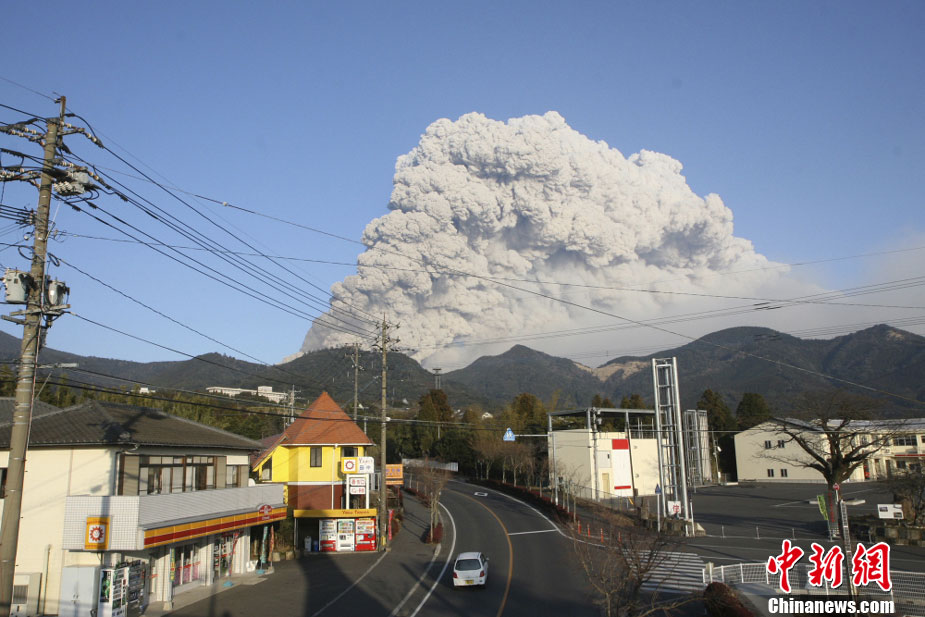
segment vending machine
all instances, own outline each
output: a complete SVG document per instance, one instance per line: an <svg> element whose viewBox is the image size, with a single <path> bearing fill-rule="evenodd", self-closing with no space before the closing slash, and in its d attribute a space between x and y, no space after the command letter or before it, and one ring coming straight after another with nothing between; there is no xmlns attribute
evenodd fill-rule
<svg viewBox="0 0 925 617"><path fill-rule="evenodd" d="M376 523L374 518L365 518L363 519L356 519L356 546L355 551L376 551Z"/></svg>
<svg viewBox="0 0 925 617"><path fill-rule="evenodd" d="M337 519L337 546L336 550L339 552L353 552L355 549L355 523L354 519Z"/></svg>
<svg viewBox="0 0 925 617"><path fill-rule="evenodd" d="M321 519L319 522L319 550L323 552L333 552L337 550L337 519Z"/></svg>
<svg viewBox="0 0 925 617"><path fill-rule="evenodd" d="M128 591L129 583L129 567L116 567L114 568L105 568L101 569L99 599L97 617L126 617L129 597Z"/></svg>

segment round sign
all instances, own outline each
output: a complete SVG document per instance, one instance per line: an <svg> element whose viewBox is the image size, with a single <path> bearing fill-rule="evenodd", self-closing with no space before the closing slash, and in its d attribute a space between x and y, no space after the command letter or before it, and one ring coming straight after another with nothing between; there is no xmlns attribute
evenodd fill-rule
<svg viewBox="0 0 925 617"><path fill-rule="evenodd" d="M345 459L343 462L345 472L352 472L356 471L357 462L353 459Z"/></svg>
<svg viewBox="0 0 925 617"><path fill-rule="evenodd" d="M836 483L834 483L832 488L836 491L840 490L840 484Z"/></svg>

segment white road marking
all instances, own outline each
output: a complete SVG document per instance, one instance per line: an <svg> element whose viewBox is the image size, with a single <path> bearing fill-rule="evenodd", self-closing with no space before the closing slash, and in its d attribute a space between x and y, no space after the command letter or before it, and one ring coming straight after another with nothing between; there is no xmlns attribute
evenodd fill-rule
<svg viewBox="0 0 925 617"><path fill-rule="evenodd" d="M557 529L548 529L544 530L534 531L516 532L508 533L508 536L525 535L531 534L552 533L557 531Z"/></svg>
<svg viewBox="0 0 925 617"><path fill-rule="evenodd" d="M453 529L453 541L448 554L448 558L440 574L435 580L430 589L409 617L415 617L426 602L445 573L453 557L455 549L456 537L457 535L455 522L449 510L440 502L440 506L447 514Z"/></svg>
<svg viewBox="0 0 925 617"><path fill-rule="evenodd" d="M349 586L324 606L313 614L312 617L314 617L320 614L336 602L357 585L388 555L388 552L383 552L383 554L358 578Z"/></svg>

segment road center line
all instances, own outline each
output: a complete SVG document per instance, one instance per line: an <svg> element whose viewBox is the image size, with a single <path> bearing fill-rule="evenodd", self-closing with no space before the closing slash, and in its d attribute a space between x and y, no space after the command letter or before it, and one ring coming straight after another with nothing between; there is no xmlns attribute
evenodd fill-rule
<svg viewBox="0 0 925 617"><path fill-rule="evenodd" d="M510 534L498 515L490 508L482 502L462 493L456 493L476 503L487 510L498 522L505 534L509 549L509 562L508 575L505 589L501 604L495 617L501 617L505 607L507 599L509 595L513 573L513 546L510 539Z"/></svg>

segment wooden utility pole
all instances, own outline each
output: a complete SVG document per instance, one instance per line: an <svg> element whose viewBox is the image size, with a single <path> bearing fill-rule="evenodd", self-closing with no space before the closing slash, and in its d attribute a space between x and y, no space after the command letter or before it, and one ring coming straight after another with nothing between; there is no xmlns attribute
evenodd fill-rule
<svg viewBox="0 0 925 617"><path fill-rule="evenodd" d="M44 140L44 161L36 215L32 261L30 273L31 280L23 323L24 329L21 345L20 363L15 394L15 404L11 431L6 490L3 506L2 530L0 530L0 617L10 617L22 503L26 454L31 423L36 367L41 337L49 213L53 182L50 171L54 169L59 131L64 122L65 98L60 98L61 109L59 118L49 119Z"/></svg>

